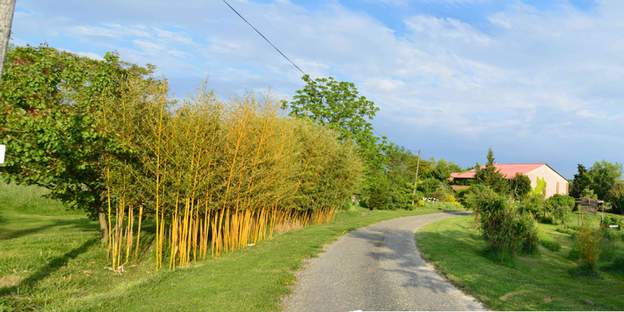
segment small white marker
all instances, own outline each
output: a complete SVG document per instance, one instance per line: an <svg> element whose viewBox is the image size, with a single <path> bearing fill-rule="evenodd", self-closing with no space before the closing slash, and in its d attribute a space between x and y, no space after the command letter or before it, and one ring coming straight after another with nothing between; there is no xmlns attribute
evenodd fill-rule
<svg viewBox="0 0 624 312"><path fill-rule="evenodd" d="M6 146L2 144L0 144L0 164L3 164L5 159L5 156Z"/></svg>

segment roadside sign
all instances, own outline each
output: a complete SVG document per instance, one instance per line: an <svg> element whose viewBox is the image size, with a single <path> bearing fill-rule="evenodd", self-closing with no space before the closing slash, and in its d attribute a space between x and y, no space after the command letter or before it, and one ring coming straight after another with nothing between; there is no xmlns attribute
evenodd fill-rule
<svg viewBox="0 0 624 312"><path fill-rule="evenodd" d="M5 159L5 156L6 146L2 144L0 144L0 164L3 164Z"/></svg>

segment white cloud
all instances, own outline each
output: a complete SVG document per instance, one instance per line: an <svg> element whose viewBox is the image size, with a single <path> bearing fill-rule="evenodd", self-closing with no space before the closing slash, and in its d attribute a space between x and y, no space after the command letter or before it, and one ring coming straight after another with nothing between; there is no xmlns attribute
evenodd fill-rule
<svg viewBox="0 0 624 312"><path fill-rule="evenodd" d="M356 82L363 94L375 100L381 107L380 117L390 135L409 129L409 134L443 132L466 140L482 137L489 142L520 142L548 147L548 140L558 140L583 145L598 137L610 142L624 143L618 131L624 118L623 108L624 54L624 1L599 1L593 10L581 11L563 1L553 9L541 10L517 2L485 18L487 25L476 26L456 18L417 15L405 19L405 31L396 31L362 11L353 11L331 1L313 9L307 9L287 1L261 3L235 0L234 5L300 66L315 76L327 75ZM102 12L96 16L91 11L79 16L63 16L70 11L58 9L52 4L45 7L59 14L55 18L26 13L16 15L15 33L21 42L28 42L28 38L57 38L59 44L81 42L80 51L110 49L117 50L131 61L155 63L169 77L201 79L207 77L218 93L228 96L246 91L270 88L279 95L292 94L301 84L298 73L234 14L218 2L188 1L173 8L160 1L136 2L111 1L100 5ZM416 1L448 5L468 5L485 1L475 0ZM397 137L398 142L409 146L415 144L412 137ZM403 0L386 0L386 4L400 7L409 4ZM37 12L37 4L26 3L30 11Z"/></svg>

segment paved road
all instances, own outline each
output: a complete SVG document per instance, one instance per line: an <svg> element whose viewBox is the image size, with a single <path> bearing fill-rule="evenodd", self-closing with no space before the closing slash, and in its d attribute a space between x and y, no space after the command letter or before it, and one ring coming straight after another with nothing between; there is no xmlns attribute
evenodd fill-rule
<svg viewBox="0 0 624 312"><path fill-rule="evenodd" d="M453 216L448 212L426 215L400 218L382 222L351 232L327 247L325 252L318 257L308 261L302 271L298 273L297 282L291 295L284 299L283 306L286 311L319 311L323 312L365 310L484 310L483 306L472 297L467 296L434 271L433 267L422 259L415 245L414 232L423 225Z"/></svg>

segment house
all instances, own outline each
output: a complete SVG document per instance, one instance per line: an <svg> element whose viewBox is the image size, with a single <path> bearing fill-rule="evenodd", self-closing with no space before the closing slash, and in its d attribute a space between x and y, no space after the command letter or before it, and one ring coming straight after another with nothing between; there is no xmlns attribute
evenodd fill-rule
<svg viewBox="0 0 624 312"><path fill-rule="evenodd" d="M546 182L545 195L547 198L557 194L568 194L569 188L569 184L566 178L565 178L546 163L525 163L523 164L495 164L496 169L507 179L512 179L518 174L526 175L531 180L531 185L534 189L538 183L538 179L542 179ZM475 170L473 169L468 171L452 173L450 177L452 183L459 186L468 185L470 181L474 179L475 175Z"/></svg>

